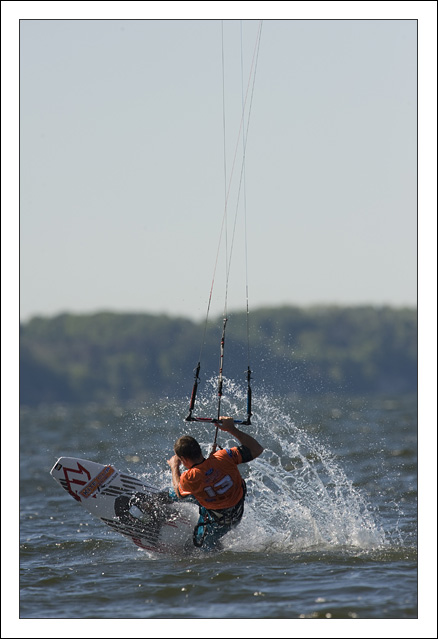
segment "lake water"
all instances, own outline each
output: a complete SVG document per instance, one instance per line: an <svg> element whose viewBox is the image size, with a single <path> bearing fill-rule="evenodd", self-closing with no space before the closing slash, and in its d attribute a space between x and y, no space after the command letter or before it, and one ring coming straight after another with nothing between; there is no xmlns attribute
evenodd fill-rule
<svg viewBox="0 0 438 639"><path fill-rule="evenodd" d="M129 539L115 533L80 507L51 477L49 471L59 456L74 456L110 464L158 486L170 485L170 471L166 463L176 438L186 432L198 438L206 453L214 438L212 425L184 422L186 402L164 401L148 406L48 406L22 409L20 417L20 632L1 636L52 636L35 634L42 620L68 620L58 636L79 636L73 620L111 620L110 625L99 625L98 636L176 636L179 632L200 633L196 624L186 628L187 620L234 620L230 636L319 636L333 633L326 620L344 620L348 627L337 628L335 636L371 636L362 624L367 620L387 620L394 635L379 629L377 636L437 636L433 634L406 634L418 620L417 555L417 406L415 397L357 398L321 397L279 401L258 390L254 393L252 426L243 427L263 444L265 451L259 459L241 467L249 490L242 524L226 536L224 551L212 554L200 551L192 555L158 556L137 548ZM222 412L235 415L245 398L229 381ZM162 620L158 630L152 625L119 627L116 620ZM201 636L223 636L225 626L210 622ZM200 399L200 414L212 409L208 392ZM236 444L220 431L219 445ZM176 628L165 635L162 630L164 623L176 623ZM292 620L302 620L298 631L290 625ZM326 624L322 629L305 620ZM89 636L97 631L92 624Z"/></svg>

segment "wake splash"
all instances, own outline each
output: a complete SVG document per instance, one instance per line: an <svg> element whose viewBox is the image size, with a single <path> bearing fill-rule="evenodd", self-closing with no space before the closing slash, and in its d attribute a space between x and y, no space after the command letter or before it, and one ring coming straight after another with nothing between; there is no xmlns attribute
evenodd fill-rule
<svg viewBox="0 0 438 639"><path fill-rule="evenodd" d="M353 551L368 551L380 548L386 543L384 533L375 522L373 512L360 493L346 476L330 451L314 437L296 426L290 416L274 405L271 398L257 392L257 411L251 419L251 426L242 428L257 438L264 446L263 455L250 463L239 467L247 484L248 492L243 520L236 529L225 536L223 544L226 550L258 552L274 551L291 552L344 549L349 548ZM226 396L222 401L222 413L240 418L239 410L245 405L245 393L232 381L226 379ZM228 435L220 430L219 443L221 447L237 445L234 439L225 439ZM208 399L202 397L198 400L201 405L200 411L208 411ZM191 424L192 434L201 442L199 435L194 432L195 428Z"/></svg>

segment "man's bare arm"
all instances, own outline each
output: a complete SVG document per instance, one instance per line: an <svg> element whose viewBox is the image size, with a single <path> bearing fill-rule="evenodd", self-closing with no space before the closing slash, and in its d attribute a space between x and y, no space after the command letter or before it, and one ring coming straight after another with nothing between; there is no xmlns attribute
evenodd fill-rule
<svg viewBox="0 0 438 639"><path fill-rule="evenodd" d="M220 417L219 428L223 431L227 432L234 437L243 445L247 447L250 451L253 459L257 458L262 453L264 449L256 439L244 432L238 429L234 423L233 419L229 417Z"/></svg>
<svg viewBox="0 0 438 639"><path fill-rule="evenodd" d="M167 462L171 469L172 475L172 481L173 487L177 496L181 498L179 490L179 482L181 474L180 469L180 460L178 456L174 455L171 459L167 461Z"/></svg>

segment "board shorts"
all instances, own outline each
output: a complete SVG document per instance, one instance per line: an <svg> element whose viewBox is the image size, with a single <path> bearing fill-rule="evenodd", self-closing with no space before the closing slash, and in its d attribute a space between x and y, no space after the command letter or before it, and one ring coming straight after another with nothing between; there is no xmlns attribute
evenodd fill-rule
<svg viewBox="0 0 438 639"><path fill-rule="evenodd" d="M199 548L202 547L207 550L218 548L220 541L224 535L240 523L244 512L244 502L246 494L246 484L242 479L243 496L239 502L234 506L229 508L218 510L209 510L203 506L199 506L199 519L194 529L193 538L194 545Z"/></svg>

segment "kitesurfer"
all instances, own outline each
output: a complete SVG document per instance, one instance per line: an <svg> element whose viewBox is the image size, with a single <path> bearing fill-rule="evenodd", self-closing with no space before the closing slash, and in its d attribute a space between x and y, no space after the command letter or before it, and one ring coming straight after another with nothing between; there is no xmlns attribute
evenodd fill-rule
<svg viewBox="0 0 438 639"><path fill-rule="evenodd" d="M194 531L193 541L195 546L209 548L216 547L223 535L240 522L243 516L246 487L237 465L251 461L263 453L263 448L256 439L237 428L231 417L220 417L218 427L232 436L240 442L241 446L217 450L205 459L197 439L187 435L180 437L174 445L174 456L167 462L171 468L173 488L178 499L194 498L199 505L199 519ZM181 473L180 464L187 469Z"/></svg>

